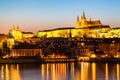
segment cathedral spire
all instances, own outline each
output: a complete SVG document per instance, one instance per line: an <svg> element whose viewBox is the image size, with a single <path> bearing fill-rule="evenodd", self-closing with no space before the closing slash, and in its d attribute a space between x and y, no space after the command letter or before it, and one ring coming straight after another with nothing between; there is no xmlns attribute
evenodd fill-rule
<svg viewBox="0 0 120 80"><path fill-rule="evenodd" d="M77 15L76 27L77 28L79 28L79 24L80 20L79 22L79 16Z"/></svg>
<svg viewBox="0 0 120 80"><path fill-rule="evenodd" d="M82 19L83 17L85 20L86 16L85 18L85 12L83 11Z"/></svg>
<svg viewBox="0 0 120 80"><path fill-rule="evenodd" d="M15 29L15 25L13 23L12 27L13 31Z"/></svg>
<svg viewBox="0 0 120 80"><path fill-rule="evenodd" d="M83 15L85 18L85 12L83 10Z"/></svg>
<svg viewBox="0 0 120 80"><path fill-rule="evenodd" d="M77 21L79 21L79 16L77 14Z"/></svg>
<svg viewBox="0 0 120 80"><path fill-rule="evenodd" d="M92 21L92 18L91 15L89 21Z"/></svg>

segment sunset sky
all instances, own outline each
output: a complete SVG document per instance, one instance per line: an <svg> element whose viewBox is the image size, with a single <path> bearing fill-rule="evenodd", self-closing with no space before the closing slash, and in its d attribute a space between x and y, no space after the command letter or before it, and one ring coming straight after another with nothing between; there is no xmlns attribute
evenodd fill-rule
<svg viewBox="0 0 120 80"><path fill-rule="evenodd" d="M120 27L120 0L0 0L0 33L4 33L7 34L9 30L10 29L11 29L13 24L17 26L18 25L22 31L25 31L37 33L37 31L42 30L58 28L67 27L75 27L76 19L77 15L81 16L84 10L87 18L88 20L91 16L93 20L99 19L104 24L108 24L112 27Z"/></svg>

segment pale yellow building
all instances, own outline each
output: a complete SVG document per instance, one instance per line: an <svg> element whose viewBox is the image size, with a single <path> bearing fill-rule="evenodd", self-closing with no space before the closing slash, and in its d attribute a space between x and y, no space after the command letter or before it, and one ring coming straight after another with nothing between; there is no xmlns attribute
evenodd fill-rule
<svg viewBox="0 0 120 80"><path fill-rule="evenodd" d="M9 30L9 36L10 38L14 38L16 40L21 40L22 38L22 33L18 26L17 27L13 25L12 29Z"/></svg>
<svg viewBox="0 0 120 80"><path fill-rule="evenodd" d="M21 41L25 38L29 38L34 37L34 33L32 32L22 32L18 26L15 26L13 25L12 29L9 30L9 38L12 38L17 41Z"/></svg>
<svg viewBox="0 0 120 80"><path fill-rule="evenodd" d="M118 28L112 28L108 33L108 37L113 38L120 38L120 27L116 27Z"/></svg>
<svg viewBox="0 0 120 80"><path fill-rule="evenodd" d="M34 33L32 32L22 32L22 38L29 38L34 37Z"/></svg>
<svg viewBox="0 0 120 80"><path fill-rule="evenodd" d="M34 37L34 33L30 32L22 32L18 26L13 25L12 27L13 28L9 30L7 42L8 47L11 49L14 44L15 46L15 41L19 41L22 42L26 39L28 39Z"/></svg>
<svg viewBox="0 0 120 80"><path fill-rule="evenodd" d="M7 41L7 48L8 46L11 50L13 47L14 44L15 46L15 40L12 38L8 38Z"/></svg>

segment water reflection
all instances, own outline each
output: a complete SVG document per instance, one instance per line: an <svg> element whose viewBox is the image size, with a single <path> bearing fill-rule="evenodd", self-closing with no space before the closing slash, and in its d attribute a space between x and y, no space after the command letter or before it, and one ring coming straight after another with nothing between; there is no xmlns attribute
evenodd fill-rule
<svg viewBox="0 0 120 80"><path fill-rule="evenodd" d="M116 64L117 70L116 68L117 72L116 70L117 74L117 80L120 80L120 65L118 64Z"/></svg>
<svg viewBox="0 0 120 80"><path fill-rule="evenodd" d="M10 71L11 73L10 74L14 76L11 76L11 79L14 80L21 80L21 77L19 69L19 65L17 64L16 66L12 65L10 67Z"/></svg>
<svg viewBox="0 0 120 80"><path fill-rule="evenodd" d="M108 63L106 63L105 66L105 72L106 76L105 74L106 80L110 80L108 78Z"/></svg>
<svg viewBox="0 0 120 80"><path fill-rule="evenodd" d="M1 69L1 80L4 80L4 75L5 77L4 72L4 66L2 64Z"/></svg>
<svg viewBox="0 0 120 80"><path fill-rule="evenodd" d="M89 64L87 63L82 62L81 65L81 80L88 80L88 77L85 76L88 76L88 72ZM78 77L77 79L79 79Z"/></svg>
<svg viewBox="0 0 120 80"><path fill-rule="evenodd" d="M92 63L84 62L81 62L77 63L55 63L39 64L0 64L0 80L120 80L120 64L101 63Z"/></svg>
<svg viewBox="0 0 120 80"><path fill-rule="evenodd" d="M41 64L41 66L42 66L40 70L41 70L42 76L42 80L65 80L66 78L66 71L67 73L66 69L67 71L66 67L67 69L67 64L65 63L61 63L57 64Z"/></svg>
<svg viewBox="0 0 120 80"><path fill-rule="evenodd" d="M1 74L0 80L21 80L20 71L19 73L20 69L19 71L19 65L18 64L14 65L16 64L12 65L7 64L3 64L0 66L1 68L0 73L1 71L0 76Z"/></svg>
<svg viewBox="0 0 120 80"><path fill-rule="evenodd" d="M92 80L96 80L96 63L92 63L91 66L92 64Z"/></svg>

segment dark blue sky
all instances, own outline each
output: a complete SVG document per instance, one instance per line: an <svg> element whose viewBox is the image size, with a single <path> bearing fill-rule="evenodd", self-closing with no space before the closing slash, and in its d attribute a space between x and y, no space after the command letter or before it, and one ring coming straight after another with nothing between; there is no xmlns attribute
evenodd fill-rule
<svg viewBox="0 0 120 80"><path fill-rule="evenodd" d="M108 24L112 27L119 27L120 25L120 9L119 11L120 5L120 0L0 0L0 33L8 33L9 29L11 29L13 24L16 25L17 25L24 31L31 31L35 33L40 30L51 29L61 27L74 27L76 22L76 17L77 15L81 16L83 11L85 11L87 19L89 19L91 16L93 20L99 19L104 24Z"/></svg>

